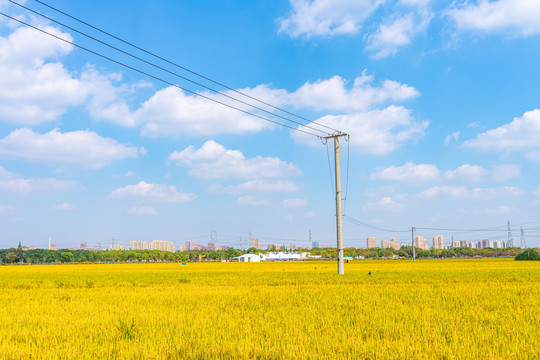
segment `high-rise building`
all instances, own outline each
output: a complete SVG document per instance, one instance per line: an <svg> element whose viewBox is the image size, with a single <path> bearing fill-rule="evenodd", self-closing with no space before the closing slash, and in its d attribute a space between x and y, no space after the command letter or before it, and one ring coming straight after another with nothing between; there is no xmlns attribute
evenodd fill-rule
<svg viewBox="0 0 540 360"><path fill-rule="evenodd" d="M422 237L424 236L417 236L415 239L415 246L420 249L425 250L429 250L429 245L426 243L424 238Z"/></svg>
<svg viewBox="0 0 540 360"><path fill-rule="evenodd" d="M452 241L452 248L456 248L460 247L461 243L460 245L460 241Z"/></svg>
<svg viewBox="0 0 540 360"><path fill-rule="evenodd" d="M460 243L460 247L467 247L468 245L467 246L467 241L465 240L461 240Z"/></svg>
<svg viewBox="0 0 540 360"><path fill-rule="evenodd" d="M475 248L476 247L474 243L472 242L468 242L467 247L471 248Z"/></svg>
<svg viewBox="0 0 540 360"><path fill-rule="evenodd" d="M130 249L133 250L148 250L148 242L146 241L135 240L131 240L130 245Z"/></svg>
<svg viewBox="0 0 540 360"><path fill-rule="evenodd" d="M282 246L278 244L269 244L267 247L268 250L281 250L282 248Z"/></svg>
<svg viewBox="0 0 540 360"><path fill-rule="evenodd" d="M174 242L169 241L159 240L153 240L150 244L150 250L158 250L171 252L175 252L175 247L173 243Z"/></svg>
<svg viewBox="0 0 540 360"><path fill-rule="evenodd" d="M253 236L250 240L250 247L252 248L259 249L259 243L258 238L254 237Z"/></svg>
<svg viewBox="0 0 540 360"><path fill-rule="evenodd" d="M433 248L436 249L444 249L444 239L442 235L438 235L438 236L432 238L433 240Z"/></svg>
<svg viewBox="0 0 540 360"><path fill-rule="evenodd" d="M125 250L126 248L126 246L125 245L117 244L110 244L109 249L109 250L113 251L111 250Z"/></svg>
<svg viewBox="0 0 540 360"><path fill-rule="evenodd" d="M377 238L375 237L368 237L370 236L366 237L366 248L376 248L377 246Z"/></svg>
<svg viewBox="0 0 540 360"><path fill-rule="evenodd" d="M202 250L202 245L201 247L200 243L199 243L194 242L190 244L190 250Z"/></svg>
<svg viewBox="0 0 540 360"><path fill-rule="evenodd" d="M482 249L489 248L493 247L492 246L491 242L487 239L483 239L485 240L481 240L482 245Z"/></svg>
<svg viewBox="0 0 540 360"><path fill-rule="evenodd" d="M290 243L289 246L289 250L296 250L296 245L294 243Z"/></svg>
<svg viewBox="0 0 540 360"><path fill-rule="evenodd" d="M185 250L187 251L191 250L191 243L189 241L185 241L184 246Z"/></svg>
<svg viewBox="0 0 540 360"><path fill-rule="evenodd" d="M87 249L87 244L85 243L81 243L80 245L80 249L85 250Z"/></svg>
<svg viewBox="0 0 540 360"><path fill-rule="evenodd" d="M208 250L215 250L215 244L213 243L208 243L207 247L205 248Z"/></svg>
<svg viewBox="0 0 540 360"><path fill-rule="evenodd" d="M387 240L383 239L381 239L381 248L385 249L389 247L388 242Z"/></svg>
<svg viewBox="0 0 540 360"><path fill-rule="evenodd" d="M499 240L494 240L493 243L493 248L497 249L502 248L502 242Z"/></svg>
<svg viewBox="0 0 540 360"><path fill-rule="evenodd" d="M400 245L398 241L397 242L397 238L394 237L390 239L390 241L389 246L395 249L395 250L399 250L400 249Z"/></svg>
<svg viewBox="0 0 540 360"><path fill-rule="evenodd" d="M312 246L310 247L315 248L319 248L319 242L314 241L313 243L312 241Z"/></svg>

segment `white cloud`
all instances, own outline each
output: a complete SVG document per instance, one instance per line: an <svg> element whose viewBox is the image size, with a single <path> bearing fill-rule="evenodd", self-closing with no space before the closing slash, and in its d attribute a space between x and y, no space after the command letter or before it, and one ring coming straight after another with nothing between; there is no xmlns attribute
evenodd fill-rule
<svg viewBox="0 0 540 360"><path fill-rule="evenodd" d="M119 73L103 74L97 71L94 67L88 66L80 76L80 80L84 86L89 95L88 101L86 108L92 118L98 120L109 122L120 126L129 127L139 126L141 122L131 110L126 100L126 96L134 91L134 90L144 86L148 86L148 83L139 83L132 85L120 84L123 75Z"/></svg>
<svg viewBox="0 0 540 360"><path fill-rule="evenodd" d="M314 211L310 211L308 212L303 215L305 219L306 218L316 218L317 216L315 212Z"/></svg>
<svg viewBox="0 0 540 360"><path fill-rule="evenodd" d="M39 179L25 178L15 173L11 172L0 166L0 190L4 190L12 192L28 193L34 191L67 191L76 188L77 183L73 181L65 181L52 178Z"/></svg>
<svg viewBox="0 0 540 360"><path fill-rule="evenodd" d="M240 112L203 98L185 94L181 89L170 87L157 92L138 109L135 114L137 122L144 123L142 127L142 134L149 137L168 136L193 135L238 134L254 133L272 126L269 122ZM209 93L200 93L205 96L213 98L217 96ZM226 103L231 102L224 98L218 100ZM237 104L232 104L237 107L246 108Z"/></svg>
<svg viewBox="0 0 540 360"><path fill-rule="evenodd" d="M446 171L445 175L445 179L452 181L479 182L482 181L486 175L486 170L482 166L465 164L460 166L454 170L450 170Z"/></svg>
<svg viewBox="0 0 540 360"><path fill-rule="evenodd" d="M534 193L535 195L540 196L540 187L538 187Z"/></svg>
<svg viewBox="0 0 540 360"><path fill-rule="evenodd" d="M173 203L192 202L196 197L196 195L191 193L185 193L178 191L176 187L162 184L150 184L142 181L135 185L130 185L114 190L110 195L111 198L140 200L145 202L154 203Z"/></svg>
<svg viewBox="0 0 540 360"><path fill-rule="evenodd" d="M101 137L97 133L86 130L61 133L57 128L45 134L34 133L31 129L16 129L4 138L0 139L0 156L26 160L36 162L70 164L75 164L87 168L100 168L119 160L138 157L144 150L121 144L112 139Z"/></svg>
<svg viewBox="0 0 540 360"><path fill-rule="evenodd" d="M34 125L55 120L63 114L69 107L81 104L89 94L83 84L72 76L60 62L45 62L45 59L55 59L70 52L72 46L29 28L18 28L6 38L0 36L0 121L15 124ZM45 30L68 40L72 39L70 35L51 27L46 27Z"/></svg>
<svg viewBox="0 0 540 360"><path fill-rule="evenodd" d="M460 131L458 131L446 136L444 143L445 145L449 145L451 141L459 141L460 133Z"/></svg>
<svg viewBox="0 0 540 360"><path fill-rule="evenodd" d="M269 205L268 201L254 197L255 196L240 196L237 201L239 205L246 206L260 206Z"/></svg>
<svg viewBox="0 0 540 360"><path fill-rule="evenodd" d="M363 21L369 17L373 11L374 11L387 0L315 0L311 1L305 0L291 0L292 11L290 15L284 19L280 19L280 26L279 31L287 33L294 37L305 36L309 38L316 36L328 36L344 34L352 34L358 32Z"/></svg>
<svg viewBox="0 0 540 360"><path fill-rule="evenodd" d="M282 200L281 205L282 207L287 208L298 208L306 206L308 203L309 202L305 199L297 198L291 198L293 199L288 199Z"/></svg>
<svg viewBox="0 0 540 360"><path fill-rule="evenodd" d="M144 206L140 207L132 207L126 210L128 214L143 215L149 215L154 216L158 215L157 211L152 207L147 206Z"/></svg>
<svg viewBox="0 0 540 360"><path fill-rule="evenodd" d="M209 192L237 193L254 192L295 192L299 190L299 186L294 182L287 180L271 180L257 179L245 182L238 185L224 187L219 184L216 184L209 187Z"/></svg>
<svg viewBox="0 0 540 360"><path fill-rule="evenodd" d="M394 212L401 212L404 210L404 206L399 202L391 198L393 197L386 196L375 202L370 202L361 208L364 212L377 211L381 211L385 212L389 211Z"/></svg>
<svg viewBox="0 0 540 360"><path fill-rule="evenodd" d="M520 177L520 168L518 165L510 164L506 164L502 165L496 166L493 167L491 176L493 180L501 182L507 181L507 180Z"/></svg>
<svg viewBox="0 0 540 360"><path fill-rule="evenodd" d="M440 176L439 170L436 165L426 164L415 164L408 162L401 166L391 166L370 175L370 180L379 180L402 181L410 181L414 182L423 181L433 181L438 180Z"/></svg>
<svg viewBox="0 0 540 360"><path fill-rule="evenodd" d="M374 154L381 155L386 154L395 150L408 141L415 140L422 136L429 123L427 121L419 122L414 121L411 111L401 106L395 106L393 105L381 110L375 110L363 113L358 113L347 115L340 115L336 116L330 115L318 119L317 122L324 125L339 129L350 135L351 146L364 152ZM313 140L313 137L298 133L291 134L297 142L313 145L317 145L321 143ZM299 128L303 130L309 131L309 129L304 127Z"/></svg>
<svg viewBox="0 0 540 360"><path fill-rule="evenodd" d="M471 148L486 151L521 150L532 150L540 148L540 108L524 113L522 117L513 119L513 121L498 128L492 129L480 134L475 138L464 142L462 146L466 148Z"/></svg>
<svg viewBox="0 0 540 360"><path fill-rule="evenodd" d="M510 34L518 36L530 36L540 34L540 2L533 0L501 0L495 1L479 0L478 3L462 2L448 11L448 15L454 20L458 29L463 30L470 30L487 33L495 33Z"/></svg>
<svg viewBox="0 0 540 360"><path fill-rule="evenodd" d="M203 135L254 133L274 126L263 119L257 118L223 106L206 99L187 94L176 88L170 87L158 92L142 105L134 114L135 118L134 122L142 124L142 135L156 137L160 136ZM378 84L373 84L374 78L365 71L353 81L352 86L348 86L347 81L339 76L313 82L307 82L295 91L290 93L283 89L275 89L266 84L239 90L248 95L279 106L293 106L297 108L311 108L321 111L342 111L365 110L384 103L405 101L420 96L419 91L413 87L393 80L386 80ZM247 107L229 99L208 93L200 93L207 96L243 109ZM248 111L267 117L270 116L263 112L247 108ZM227 90L228 95L238 97L236 93ZM281 119L275 119L281 122L287 122Z"/></svg>
<svg viewBox="0 0 540 360"><path fill-rule="evenodd" d="M520 195L523 193L521 189L514 187L508 186L500 188L469 188L465 186L436 186L425 190L420 193L420 197L431 198L447 197L464 199L480 199L484 200L508 196L515 196Z"/></svg>
<svg viewBox="0 0 540 360"><path fill-rule="evenodd" d="M347 89L347 81L338 75L326 80L319 80L313 83L307 82L294 92L289 94L282 94L280 98L281 104L290 104L299 107L310 107L319 110L352 111L363 111L371 109L375 106L391 101L398 102L412 99L420 95L419 91L413 87L393 80L385 80L379 85L373 86L374 78L372 75L368 75L365 69L361 75L355 79L351 88Z"/></svg>
<svg viewBox="0 0 540 360"><path fill-rule="evenodd" d="M63 203L54 207L54 210L61 211L74 211L78 209L73 205L68 203L67 203Z"/></svg>
<svg viewBox="0 0 540 360"><path fill-rule="evenodd" d="M367 49L374 52L373 58L382 58L396 54L399 48L411 43L413 37L422 32L425 32L431 20L432 16L430 12L424 11L421 16L411 13L406 14L394 19L390 22L380 25L377 32L368 37L368 42Z"/></svg>
<svg viewBox="0 0 540 360"><path fill-rule="evenodd" d="M249 159L246 158L241 151L235 150L229 150L211 139L203 144L201 148L196 150L194 146L189 146L180 152L176 151L169 156L169 160L173 161L181 165L190 166L189 175L202 179L250 179L275 178L296 176L301 174L300 170L294 165L283 161L278 158L263 157L259 156Z"/></svg>

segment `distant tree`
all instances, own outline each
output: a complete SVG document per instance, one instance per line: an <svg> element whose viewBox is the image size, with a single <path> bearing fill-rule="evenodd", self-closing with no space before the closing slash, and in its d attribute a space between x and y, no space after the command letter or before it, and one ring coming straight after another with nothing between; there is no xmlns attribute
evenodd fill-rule
<svg viewBox="0 0 540 360"><path fill-rule="evenodd" d="M13 252L9 252L11 253L7 253L6 258L12 265L13 263L17 257L15 253Z"/></svg>
<svg viewBox="0 0 540 360"><path fill-rule="evenodd" d="M21 242L19 242L18 246L15 252L16 258L16 260L20 263L22 263L24 260L25 256L24 251L22 248Z"/></svg>
<svg viewBox="0 0 540 360"><path fill-rule="evenodd" d="M540 261L540 255L537 250L533 249L528 249L519 254L515 257L515 260L523 260Z"/></svg>

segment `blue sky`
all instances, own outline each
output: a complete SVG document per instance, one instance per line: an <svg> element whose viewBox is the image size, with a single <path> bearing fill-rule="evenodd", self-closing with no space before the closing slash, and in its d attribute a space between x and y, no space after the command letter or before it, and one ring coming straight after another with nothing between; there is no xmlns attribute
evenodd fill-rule
<svg viewBox="0 0 540 360"><path fill-rule="evenodd" d="M80 1L50 0L46 3L174 62L266 102L350 134L350 143L342 141L342 189L349 188L344 206L345 215L382 230L371 229L344 221L345 246L365 246L365 236L410 241L410 226L421 228L417 233L429 239L442 233L446 240L507 240L506 222L510 220L516 244L523 226L528 246L540 246L540 67L540 3L534 0L460 1L403 0L157 1ZM237 112L113 63L3 17L0 21L0 203L1 248L15 246L20 241L27 246L46 247L49 236L60 247L78 247L80 243L105 246L112 241L128 244L130 240L169 240L181 245L185 240L208 243L211 231L217 231L217 244L242 247L252 233L263 243L308 245L309 228L314 242L335 245L335 208L326 147L319 139ZM1 12L200 94L232 104L229 99L127 57L8 2L0 0ZM238 95L128 47L31 0L17 2L161 66L233 96ZM491 231L458 231L487 228Z"/></svg>

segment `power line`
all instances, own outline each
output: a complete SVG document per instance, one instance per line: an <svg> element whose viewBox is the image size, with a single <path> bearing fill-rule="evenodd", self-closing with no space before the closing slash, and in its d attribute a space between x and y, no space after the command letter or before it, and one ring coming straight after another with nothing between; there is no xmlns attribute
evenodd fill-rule
<svg viewBox="0 0 540 360"><path fill-rule="evenodd" d="M38 0L33 0L51 9L68 17L89 27L115 39L123 43L174 66L220 86L265 105L311 123L336 132L341 132L338 130L323 124L320 124L314 121L286 110L254 97L241 91L235 89L201 74L187 68L169 60L154 53L116 36L84 21L43 2ZM15 3L12 0L8 1Z"/></svg>
<svg viewBox="0 0 540 360"><path fill-rule="evenodd" d="M316 137L320 137L318 135L298 128L293 127L248 111L239 108L220 101L180 86L171 82L150 74L146 72L111 58L92 50L65 39L18 19L12 17L0 11L0 14L10 19L25 25L57 39L72 45L100 57L149 77L192 94L219 104L257 118L282 126L290 129Z"/></svg>
<svg viewBox="0 0 540 360"><path fill-rule="evenodd" d="M12 0L7 0L12 3L33 13L46 19L62 26L86 37L108 47L154 67L198 86L200 86L215 93L253 108L282 119L324 134L328 135L329 133L323 130L319 129L313 127L288 118L241 100L215 89L190 79L156 64L146 60L96 38L56 20L51 18L36 11L20 4ZM317 125L321 124L315 123Z"/></svg>

